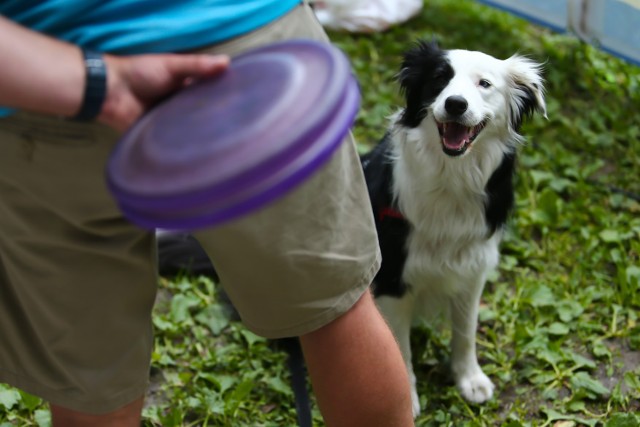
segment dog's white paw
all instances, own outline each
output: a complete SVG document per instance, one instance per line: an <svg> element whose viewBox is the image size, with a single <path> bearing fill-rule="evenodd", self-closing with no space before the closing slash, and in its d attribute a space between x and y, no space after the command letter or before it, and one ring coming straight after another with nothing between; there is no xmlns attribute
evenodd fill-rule
<svg viewBox="0 0 640 427"><path fill-rule="evenodd" d="M413 386L411 392L412 407L413 417L415 418L420 414L421 410L419 398L415 386Z"/></svg>
<svg viewBox="0 0 640 427"><path fill-rule="evenodd" d="M409 379L411 391L412 411L414 419L420 414L421 410L419 398L417 391L416 378L411 365L407 365Z"/></svg>
<svg viewBox="0 0 640 427"><path fill-rule="evenodd" d="M493 396L494 386L490 379L485 375L479 367L478 368L458 377L457 380L457 386L462 396L468 401L474 403L482 403L488 400Z"/></svg>

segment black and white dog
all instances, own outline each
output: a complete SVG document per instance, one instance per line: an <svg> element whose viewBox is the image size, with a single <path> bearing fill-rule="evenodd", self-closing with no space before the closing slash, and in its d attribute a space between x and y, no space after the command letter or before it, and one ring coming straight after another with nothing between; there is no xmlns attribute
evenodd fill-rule
<svg viewBox="0 0 640 427"><path fill-rule="evenodd" d="M441 50L435 43L419 42L404 57L398 79L406 101L406 107L393 116L389 132L374 149L361 158L374 211L383 258L382 266L374 281L374 291L378 305L398 340L411 379L414 416L420 411L411 359L410 328L417 318L431 315L441 307L448 308L452 320L451 362L453 374L459 391L469 402L480 403L492 398L494 387L477 362L475 339L479 302L488 272L498 265L500 240L514 197L512 178L514 172L517 145L524 139L518 132L523 119L537 110L546 116L543 84L540 65L518 54L503 61L480 52L461 50Z"/></svg>

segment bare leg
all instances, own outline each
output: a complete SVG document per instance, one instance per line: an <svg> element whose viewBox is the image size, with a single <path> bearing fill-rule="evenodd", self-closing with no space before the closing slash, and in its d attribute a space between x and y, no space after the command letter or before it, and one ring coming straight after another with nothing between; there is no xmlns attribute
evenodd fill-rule
<svg viewBox="0 0 640 427"><path fill-rule="evenodd" d="M409 381L400 351L392 334L376 307L371 295L368 291L354 306L350 311L324 327L301 337L302 346L316 397L327 426L332 427L349 427L353 426L374 427L398 427L413 426Z"/></svg>
<svg viewBox="0 0 640 427"><path fill-rule="evenodd" d="M79 412L51 404L52 423L54 427L139 427L144 398L142 397L135 401L110 413L101 415L95 415Z"/></svg>

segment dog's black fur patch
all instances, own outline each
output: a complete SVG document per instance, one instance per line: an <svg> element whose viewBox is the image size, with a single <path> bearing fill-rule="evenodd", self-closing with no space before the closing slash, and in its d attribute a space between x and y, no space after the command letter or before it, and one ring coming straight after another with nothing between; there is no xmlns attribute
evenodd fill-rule
<svg viewBox="0 0 640 427"><path fill-rule="evenodd" d="M417 127L426 116L428 107L454 76L454 70L446 59L445 52L439 48L436 42L418 41L414 47L405 53L398 79L401 90L405 97L406 105L399 122L404 126L411 128Z"/></svg>
<svg viewBox="0 0 640 427"><path fill-rule="evenodd" d="M385 214L385 210L390 209L398 212L398 208L393 198L391 186L393 182L392 171L392 166L390 158L390 139L388 133L373 150L361 157L362 164L375 218L375 222L383 261L374 281L373 291L375 296L386 295L401 297L406 291L408 286L402 279L402 273L406 259L406 242L410 229L410 225L405 219Z"/></svg>
<svg viewBox="0 0 640 427"><path fill-rule="evenodd" d="M487 184L485 191L488 197L485 207L485 213L487 225L489 228L489 237L506 224L514 204L514 195L513 178L515 170L516 156L515 152L505 154L499 167L493 173Z"/></svg>

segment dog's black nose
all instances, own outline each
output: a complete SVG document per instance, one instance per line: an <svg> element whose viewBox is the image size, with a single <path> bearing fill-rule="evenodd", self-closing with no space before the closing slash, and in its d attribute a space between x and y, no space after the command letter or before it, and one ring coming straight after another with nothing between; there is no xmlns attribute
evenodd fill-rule
<svg viewBox="0 0 640 427"><path fill-rule="evenodd" d="M445 110L450 114L454 116L460 116L466 111L468 107L468 103L464 97L457 95L451 96L446 99L445 104Z"/></svg>

